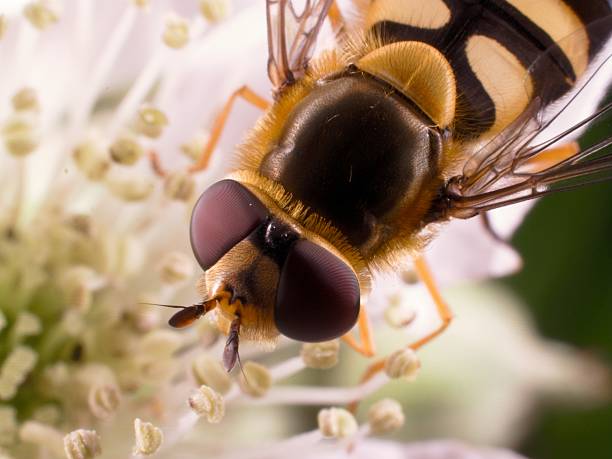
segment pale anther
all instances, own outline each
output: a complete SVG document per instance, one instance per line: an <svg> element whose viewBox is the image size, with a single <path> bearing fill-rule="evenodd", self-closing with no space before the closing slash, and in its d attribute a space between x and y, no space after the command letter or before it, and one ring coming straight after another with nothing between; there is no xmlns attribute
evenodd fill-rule
<svg viewBox="0 0 612 459"><path fill-rule="evenodd" d="M338 362L340 346L339 340L334 340L318 343L305 343L302 345L301 354L302 359L307 367L319 369L326 369L334 367Z"/></svg>
<svg viewBox="0 0 612 459"><path fill-rule="evenodd" d="M109 157L97 144L92 141L86 141L76 146L73 151L73 159L79 170L89 179L93 181L98 181L103 179L106 175L111 165Z"/></svg>
<svg viewBox="0 0 612 459"><path fill-rule="evenodd" d="M148 8L149 4L149 0L132 0L132 3L136 6L143 9Z"/></svg>
<svg viewBox="0 0 612 459"><path fill-rule="evenodd" d="M226 394L230 389L232 384L232 380L220 361L206 354L202 354L193 361L192 366L192 374L197 384L201 385L205 385L210 387L221 394Z"/></svg>
<svg viewBox="0 0 612 459"><path fill-rule="evenodd" d="M15 156L26 156L35 150L39 144L39 136L37 130L31 121L22 117L15 116L7 121L2 128L2 135L4 139L5 146L10 153Z"/></svg>
<svg viewBox="0 0 612 459"><path fill-rule="evenodd" d="M385 363L385 372L391 379L403 378L411 381L416 378L417 373L420 368L420 361L415 351L409 348L401 349L388 356Z"/></svg>
<svg viewBox="0 0 612 459"><path fill-rule="evenodd" d="M35 111L39 108L39 104L37 95L35 90L28 87L23 88L13 95L11 102L15 111Z"/></svg>
<svg viewBox="0 0 612 459"><path fill-rule="evenodd" d="M32 415L32 419L38 422L49 425L57 425L62 418L63 414L59 407L57 405L50 403L39 406L34 410Z"/></svg>
<svg viewBox="0 0 612 459"><path fill-rule="evenodd" d="M402 328L407 326L416 318L416 313L414 309L398 301L397 302L390 298L389 306L384 310L384 318L388 325L394 328Z"/></svg>
<svg viewBox="0 0 612 459"><path fill-rule="evenodd" d="M40 333L42 329L42 323L37 315L31 313L27 311L23 311L17 315L17 318L13 326L12 330L13 338L18 339L36 335Z"/></svg>
<svg viewBox="0 0 612 459"><path fill-rule="evenodd" d="M7 23L5 15L1 14L0 15L0 39L2 39L6 31L7 25Z"/></svg>
<svg viewBox="0 0 612 459"><path fill-rule="evenodd" d="M22 384L34 367L38 359L38 354L29 347L21 345L15 347L5 359L0 370L0 400L10 400L17 392L18 387Z"/></svg>
<svg viewBox="0 0 612 459"><path fill-rule="evenodd" d="M104 285L104 278L100 277L92 268L80 265L77 265L67 268L61 277L60 282L64 295L67 306L74 308L79 311L86 312L91 306L93 295L93 290ZM81 219L77 219L76 216L68 222L70 226L78 231L82 234L91 232L91 228L87 228L87 219L84 215Z"/></svg>
<svg viewBox="0 0 612 459"><path fill-rule="evenodd" d="M162 38L163 42L170 48L179 49L185 46L189 40L189 26L186 20L176 15L170 15L166 21L166 26Z"/></svg>
<svg viewBox="0 0 612 459"><path fill-rule="evenodd" d="M25 443L31 443L40 447L44 447L48 451L52 452L54 457L60 457L63 453L63 437L61 432L51 425L36 421L26 421L19 427L19 439Z"/></svg>
<svg viewBox="0 0 612 459"><path fill-rule="evenodd" d="M164 185L164 192L167 197L174 200L187 201L192 197L195 189L195 182L192 175L184 172L176 172L171 174L170 174L165 178Z"/></svg>
<svg viewBox="0 0 612 459"><path fill-rule="evenodd" d="M205 19L211 22L217 22L222 20L228 16L230 12L231 6L230 0L200 0L200 9L201 13Z"/></svg>
<svg viewBox="0 0 612 459"><path fill-rule="evenodd" d="M24 7L23 14L33 26L40 30L44 29L58 21L59 15L56 4L50 0L40 0L31 2Z"/></svg>
<svg viewBox="0 0 612 459"><path fill-rule="evenodd" d="M109 149L111 158L116 162L122 165L133 165L140 159L144 152L142 147L137 140L128 135L117 138L112 144Z"/></svg>
<svg viewBox="0 0 612 459"><path fill-rule="evenodd" d="M64 438L64 449L67 459L92 459L101 454L100 438L95 430L78 429L67 434Z"/></svg>
<svg viewBox="0 0 612 459"><path fill-rule="evenodd" d="M345 409L332 407L333 408L323 409L318 413L318 426L321 433L324 437L331 438L344 438L352 436L357 432L358 425L353 415Z"/></svg>
<svg viewBox="0 0 612 459"><path fill-rule="evenodd" d="M164 129L168 123L168 120L165 114L160 110L154 107L144 106L139 110L136 121L135 130L140 134L150 138L156 138L160 137Z"/></svg>
<svg viewBox="0 0 612 459"><path fill-rule="evenodd" d="M264 366L255 362L249 361L244 364L243 369L239 377L239 383L241 390L245 393L254 397L261 397L267 393L272 383L272 378L268 369Z"/></svg>
<svg viewBox="0 0 612 459"><path fill-rule="evenodd" d="M181 145L181 152L185 155L192 160L197 160L201 156L208 141L210 137L210 135L206 133L199 133L189 141Z"/></svg>
<svg viewBox="0 0 612 459"><path fill-rule="evenodd" d="M11 406L5 405L0 405L0 444L11 444L15 439L18 429L17 412L15 408Z"/></svg>
<svg viewBox="0 0 612 459"><path fill-rule="evenodd" d="M371 431L376 434L380 434L389 433L399 429L403 426L405 419L401 405L395 399L383 399L373 404L368 411L368 419Z"/></svg>
<svg viewBox="0 0 612 459"><path fill-rule="evenodd" d="M163 440L163 432L156 426L149 422L144 422L137 418L134 420L135 440L135 444L132 452L136 455L153 455L160 447Z"/></svg>
<svg viewBox="0 0 612 459"><path fill-rule="evenodd" d="M141 176L136 176L129 179L114 179L107 182L108 187L112 193L123 200L132 202L141 201L149 197L154 189L154 184L151 179Z"/></svg>
<svg viewBox="0 0 612 459"><path fill-rule="evenodd" d="M223 419L225 412L225 402L223 396L218 393L214 390L206 385L202 385L189 397L188 402L192 410L198 415L206 418L209 423L218 423Z"/></svg>
<svg viewBox="0 0 612 459"><path fill-rule="evenodd" d="M120 405L121 397L119 388L113 384L97 384L90 387L87 401L89 409L94 416L100 419L108 419L115 413Z"/></svg>

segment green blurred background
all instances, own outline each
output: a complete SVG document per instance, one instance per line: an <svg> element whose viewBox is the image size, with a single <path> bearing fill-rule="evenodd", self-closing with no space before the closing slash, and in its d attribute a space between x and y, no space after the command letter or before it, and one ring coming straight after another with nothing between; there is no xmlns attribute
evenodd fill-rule
<svg viewBox="0 0 612 459"><path fill-rule="evenodd" d="M612 366L612 183L608 182L568 193L562 193L540 200L519 229L512 242L524 258L524 267L519 273L502 281L519 295L529 307L536 320L539 331L543 336L573 344L603 359ZM535 427L519 450L529 457L541 459L558 459L571 458L612 459L612 402L592 408L542 406L535 423ZM612 128L609 120L584 137L610 135Z"/></svg>

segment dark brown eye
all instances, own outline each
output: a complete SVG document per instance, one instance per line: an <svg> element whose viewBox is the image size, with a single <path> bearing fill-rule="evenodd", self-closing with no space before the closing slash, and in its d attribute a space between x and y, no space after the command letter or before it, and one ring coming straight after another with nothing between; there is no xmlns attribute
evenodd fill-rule
<svg viewBox="0 0 612 459"><path fill-rule="evenodd" d="M318 342L337 338L350 330L356 322L360 306L360 293L358 280L352 270L340 259L325 249L316 244L306 240L298 240L289 253L282 270L277 293L275 309L275 322L279 331L287 337L306 342Z"/></svg>
<svg viewBox="0 0 612 459"><path fill-rule="evenodd" d="M266 218L268 211L254 195L239 183L232 180L222 180L209 187L201 196L194 207L191 219L190 235L192 248L196 258L201 266L205 270L211 267L228 251L245 237Z"/></svg>

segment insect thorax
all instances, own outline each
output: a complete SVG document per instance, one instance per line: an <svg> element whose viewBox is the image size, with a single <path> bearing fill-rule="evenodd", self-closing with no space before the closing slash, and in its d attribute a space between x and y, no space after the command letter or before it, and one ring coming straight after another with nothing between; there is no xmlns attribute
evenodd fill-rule
<svg viewBox="0 0 612 459"><path fill-rule="evenodd" d="M407 98L387 85L361 72L358 72L321 83L293 109L274 148L263 158L259 172L282 185L286 190L319 215L327 219L346 236L350 243L364 252L371 252L395 236L398 230L397 223L411 206L423 208L422 188L430 188L438 174L438 164L441 153L441 136L428 119L413 106Z"/></svg>

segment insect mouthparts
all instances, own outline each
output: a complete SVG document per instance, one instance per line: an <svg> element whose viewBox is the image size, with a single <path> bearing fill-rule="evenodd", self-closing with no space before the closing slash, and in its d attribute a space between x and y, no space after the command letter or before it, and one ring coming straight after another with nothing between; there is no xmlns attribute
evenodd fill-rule
<svg viewBox="0 0 612 459"><path fill-rule="evenodd" d="M230 372L234 367L237 361L242 371L242 367L239 355L239 334L241 322L240 316L238 314L231 323L229 332L223 354L223 363L227 372Z"/></svg>

